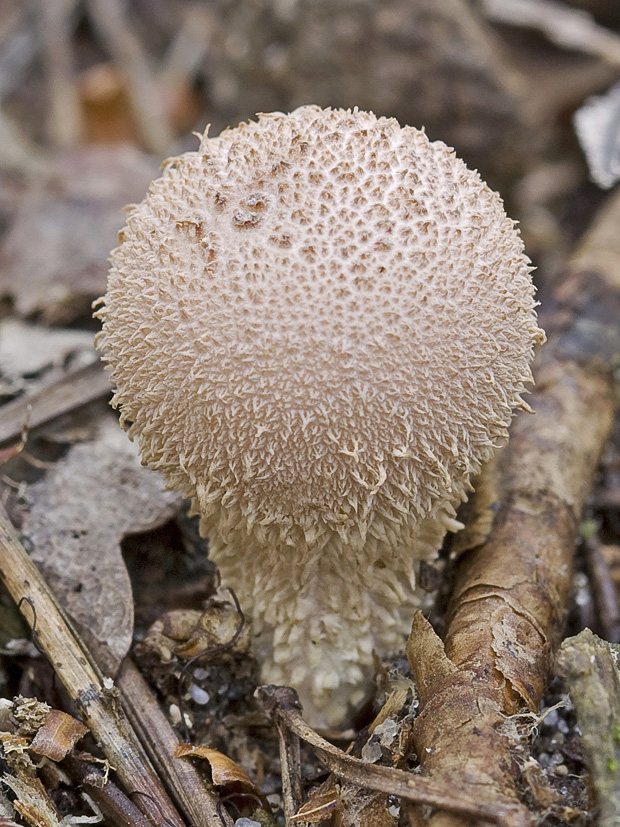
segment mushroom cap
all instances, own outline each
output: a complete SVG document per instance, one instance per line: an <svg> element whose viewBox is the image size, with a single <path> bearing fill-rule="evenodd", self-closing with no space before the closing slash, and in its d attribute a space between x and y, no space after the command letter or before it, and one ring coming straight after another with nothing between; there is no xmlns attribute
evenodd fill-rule
<svg viewBox="0 0 620 827"><path fill-rule="evenodd" d="M104 321L98 343L117 389L114 398L132 437L137 436L143 458L193 499L204 530L214 536L215 555L258 613L251 560L254 553L278 580L276 553L290 558L337 549L339 571L404 555L411 559L433 555L474 474L507 437L507 427L531 376L529 364L543 335L537 325L530 269L521 240L500 199L441 142L430 142L423 132L368 113L305 106L288 115L273 113L201 141L199 149L169 160L143 202L131 210L112 258L107 295L97 315ZM404 551L422 523L430 539ZM427 530L439 514L440 531ZM285 611L265 623L275 628Z"/></svg>

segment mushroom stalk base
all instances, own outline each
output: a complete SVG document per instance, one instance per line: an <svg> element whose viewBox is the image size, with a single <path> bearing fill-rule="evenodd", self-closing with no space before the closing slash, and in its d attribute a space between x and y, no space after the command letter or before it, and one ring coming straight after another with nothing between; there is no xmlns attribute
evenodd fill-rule
<svg viewBox="0 0 620 827"><path fill-rule="evenodd" d="M293 686L298 692L306 719L316 727L340 726L349 719L352 711L367 696L373 675L373 654L384 655L401 649L408 633L415 610L429 605L429 595L417 587L416 578L420 560L434 558L448 528L454 528L453 509L447 505L433 518L417 522L406 520L393 540L389 553L371 536L360 549L343 543L337 533L332 532L324 545L268 547L259 543L253 534L241 529L228 533L226 540L211 526L202 526L210 539L210 556L219 567L223 583L234 588L242 606L252 607L255 651L262 668L261 679L270 684Z"/></svg>

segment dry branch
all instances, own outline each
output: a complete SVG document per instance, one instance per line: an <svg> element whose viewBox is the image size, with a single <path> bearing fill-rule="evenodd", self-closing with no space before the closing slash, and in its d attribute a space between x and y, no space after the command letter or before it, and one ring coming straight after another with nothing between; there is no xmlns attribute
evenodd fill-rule
<svg viewBox="0 0 620 827"><path fill-rule="evenodd" d="M77 781L93 800L106 819L118 827L150 827L150 822L115 784L106 778L106 774L101 770L76 758L70 757L64 760L63 766L72 778Z"/></svg>
<svg viewBox="0 0 620 827"><path fill-rule="evenodd" d="M84 367L70 372L55 382L29 395L21 397L2 406L0 410L0 446L20 439L25 426L30 430L45 424L56 418L99 398L104 398L111 394L110 382L101 362L97 361Z"/></svg>
<svg viewBox="0 0 620 827"><path fill-rule="evenodd" d="M141 131L144 142L150 151L158 155L165 155L172 144L173 136L165 110L163 90L150 66L142 45L129 18L125 13L124 6L119 0L89 0L88 5L89 14L107 48L123 72L134 115Z"/></svg>
<svg viewBox="0 0 620 827"><path fill-rule="evenodd" d="M281 768L283 805L286 827L290 827L292 819L302 805L303 801L303 794L301 782L300 740L298 735L285 726L277 716L275 721L278 733L279 749Z"/></svg>
<svg viewBox="0 0 620 827"><path fill-rule="evenodd" d="M72 71L71 28L71 18L74 11L75 2L68 3L64 0L39 0L38 11L40 15L46 73L48 78L50 103L47 121L47 130L50 142L55 148L66 149L75 147L82 138L82 122L78 90Z"/></svg>
<svg viewBox="0 0 620 827"><path fill-rule="evenodd" d="M472 506L480 521L496 507L489 536L462 556L458 564L456 582L449 613L444 650L422 620L416 620L407 651L421 692L421 712L413 731L424 774L451 785L465 783L480 803L517 803L514 762L505 718L525 709L536 710L542 698L553 653L560 640L570 588L577 527L602 448L610 432L613 415L613 367L620 349L617 320L620 301L620 196L616 196L598 218L547 302L541 320L550 338L535 367L536 387L530 400L536 416L518 415L513 424L510 443L493 466L486 470ZM432 818L433 827L461 824L452 816L440 812Z"/></svg>
<svg viewBox="0 0 620 827"><path fill-rule="evenodd" d="M401 797L406 800L434 807L440 807L452 813L508 827L518 827L523 824L519 808L510 803L496 802L491 808L469 796L460 785L458 790L447 788L442 783L401 770L368 763L345 753L318 735L301 717L301 709L296 693L287 687L262 686L257 689L256 696L276 725L292 732L311 746L322 764L333 774L358 787Z"/></svg>
<svg viewBox="0 0 620 827"><path fill-rule="evenodd" d="M114 688L105 689L101 676L74 632L32 561L21 544L7 518L0 513L0 579L32 627L36 642L45 653L58 676L128 792L133 795L136 806L156 825L167 819L172 827L183 827L183 822L163 788L121 708Z"/></svg>
<svg viewBox="0 0 620 827"><path fill-rule="evenodd" d="M147 749L166 784L189 817L194 827L227 827L232 821L224 810L218 810L216 797L206 789L205 782L199 771L189 762L175 757L175 748L179 745L179 740L148 686L131 660L126 658L116 679L127 713L143 744L147 745Z"/></svg>

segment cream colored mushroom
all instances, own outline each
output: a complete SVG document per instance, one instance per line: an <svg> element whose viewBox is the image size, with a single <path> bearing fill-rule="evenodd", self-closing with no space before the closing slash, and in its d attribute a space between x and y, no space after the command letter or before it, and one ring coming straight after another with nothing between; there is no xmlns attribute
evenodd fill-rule
<svg viewBox="0 0 620 827"><path fill-rule="evenodd" d="M529 363L543 335L536 323L534 293L522 242L500 199L441 142L431 143L423 132L362 111L325 110L308 106L287 115L275 113L201 141L199 149L169 160L143 202L131 210L112 261L107 294L97 314L104 324L98 343L117 389L114 398L131 437L138 438L143 460L164 473L170 484L191 497L225 584L232 586L254 623L256 649L265 682L294 685L314 724L339 724L366 692L375 652L398 651L421 599L415 583L419 561L434 558L447 530L457 530L456 508L467 496L470 478L507 438L507 427L531 378Z"/></svg>

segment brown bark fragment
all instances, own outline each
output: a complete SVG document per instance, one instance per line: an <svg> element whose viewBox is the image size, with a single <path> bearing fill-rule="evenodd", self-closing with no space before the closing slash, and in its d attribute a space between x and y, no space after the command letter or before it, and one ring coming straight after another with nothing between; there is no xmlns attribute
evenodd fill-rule
<svg viewBox="0 0 620 827"><path fill-rule="evenodd" d="M473 798L472 791L465 790L462 785L446 787L441 778L436 784L434 779L424 777L410 772L381 765L367 763L343 752L325 740L307 725L301 716L299 701L295 692L291 688L266 685L256 689L255 697L279 728L283 728L296 735L310 745L321 762L329 771L353 787L371 790L459 814L471 820L479 820L508 827L521 827L525 823L521 815L521 808L512 802L505 804L495 801L492 808Z"/></svg>
<svg viewBox="0 0 620 827"><path fill-rule="evenodd" d="M601 214L548 303L542 322L550 338L535 366L536 387L529 401L537 415L519 414L512 425L510 443L486 471L473 504L475 532L459 562L445 638L445 655L429 625L417 617L406 649L421 693L421 712L413 731L424 774L467 791L484 805L518 803L507 717L524 710L536 711L542 697L553 653L559 642L570 586L577 525L600 454L612 426L613 394L611 368L620 350L617 313L620 302L620 241L616 230L620 220L620 197L616 196ZM464 822L459 816L436 813L431 820L433 827L456 827ZM488 537L481 541L481 529L493 508L495 513ZM521 817L527 821L527 812L521 807Z"/></svg>
<svg viewBox="0 0 620 827"><path fill-rule="evenodd" d="M54 761L59 761L66 757L73 749L75 745L87 732L87 727L71 716L59 710L51 710L45 723L36 733L31 746L33 751Z"/></svg>

